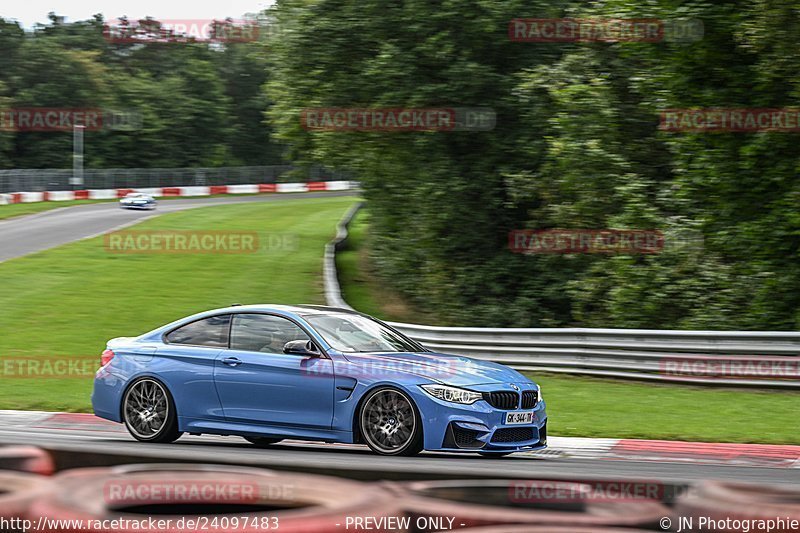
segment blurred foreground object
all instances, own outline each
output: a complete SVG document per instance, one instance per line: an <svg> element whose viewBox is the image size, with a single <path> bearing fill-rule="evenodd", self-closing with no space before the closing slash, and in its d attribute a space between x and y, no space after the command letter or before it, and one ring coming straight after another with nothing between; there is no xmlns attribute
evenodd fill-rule
<svg viewBox="0 0 800 533"><path fill-rule="evenodd" d="M699 518L706 517L714 521L720 521L724 524L726 520L737 521L776 521L780 519L786 522L800 522L800 488L776 487L709 481L699 485L696 490L690 492L676 502L676 515ZM797 531L789 525L777 525L772 531ZM718 531L713 526L707 531ZM729 528L725 531L735 531Z"/></svg>
<svg viewBox="0 0 800 533"><path fill-rule="evenodd" d="M28 516L39 518L83 520L84 525L106 520L127 519L132 522L146 520L152 516L160 520L170 520L170 527L161 531L185 531L191 519L202 529L202 521L208 519L218 531L258 532L275 529L285 532L323 532L340 530L347 517L356 516L382 517L403 515L398 502L378 487L349 480L321 476L242 467L187 464L147 464L79 469L65 472L54 477L57 490L33 503ZM71 529L56 530L67 533ZM184 527L178 524L183 519ZM95 531L84 528L80 531Z"/></svg>
<svg viewBox="0 0 800 533"><path fill-rule="evenodd" d="M656 500L639 498L631 499L600 499L593 497L593 488L587 484L565 481L525 480L499 480L424 481L389 485L402 501L414 525L419 517L454 517L453 527L517 524L563 526L596 530L607 526L632 527L645 527L657 524L659 519L670 514L670 510ZM516 482L523 482L525 491L518 491ZM432 531L424 528L418 531Z"/></svg>
<svg viewBox="0 0 800 533"><path fill-rule="evenodd" d="M2 531L9 532L24 531L21 527L17 528L18 521L27 517L27 512L31 504L46 493L52 487L49 478L27 473L4 471L0 471L0 523L4 524Z"/></svg>
<svg viewBox="0 0 800 533"><path fill-rule="evenodd" d="M51 475L55 470L54 462L49 454L45 451L32 446L8 446L6 447L0 447L0 470L10 470L45 475Z"/></svg>

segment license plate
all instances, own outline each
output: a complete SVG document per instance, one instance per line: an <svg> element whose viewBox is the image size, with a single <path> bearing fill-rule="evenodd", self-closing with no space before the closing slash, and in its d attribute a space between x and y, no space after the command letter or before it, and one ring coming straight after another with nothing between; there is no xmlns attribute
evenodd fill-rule
<svg viewBox="0 0 800 533"><path fill-rule="evenodd" d="M506 425L529 424L533 423L534 411L522 411L520 412L511 412L505 413L505 417L504 424Z"/></svg>

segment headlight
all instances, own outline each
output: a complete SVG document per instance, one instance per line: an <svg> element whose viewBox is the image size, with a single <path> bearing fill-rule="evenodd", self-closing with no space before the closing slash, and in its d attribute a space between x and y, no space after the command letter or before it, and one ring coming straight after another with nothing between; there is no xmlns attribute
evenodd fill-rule
<svg viewBox="0 0 800 533"><path fill-rule="evenodd" d="M444 385L429 384L431 385L421 385L422 389L435 398L449 402L464 404L472 404L483 398L481 393Z"/></svg>
<svg viewBox="0 0 800 533"><path fill-rule="evenodd" d="M543 395L541 386L539 386L538 391L538 398L537 402L539 402L543 401Z"/></svg>

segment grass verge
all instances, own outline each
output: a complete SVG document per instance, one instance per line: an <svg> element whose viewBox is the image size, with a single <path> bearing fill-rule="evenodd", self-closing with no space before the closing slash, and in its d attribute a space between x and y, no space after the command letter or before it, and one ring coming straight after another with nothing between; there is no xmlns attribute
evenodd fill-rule
<svg viewBox="0 0 800 533"><path fill-rule="evenodd" d="M550 374L537 375L527 374L541 386L548 410L548 433L559 436L601 437L723 442L786 444L800 444L797 432L797 422L800 418L800 393L774 390L761 391L647 383Z"/></svg>
<svg viewBox="0 0 800 533"><path fill-rule="evenodd" d="M94 367L76 377L30 377L28 361L98 360L106 341L112 337L137 335L190 313L234 303L324 303L321 276L323 247L334 236L336 223L356 199L343 197L205 207L160 216L131 228L137 230L257 231L269 245L253 254L117 254L106 251L103 237L86 240L0 263L0 323L4 328L0 340L0 360L3 384L0 388L0 409L28 409L88 411Z"/></svg>

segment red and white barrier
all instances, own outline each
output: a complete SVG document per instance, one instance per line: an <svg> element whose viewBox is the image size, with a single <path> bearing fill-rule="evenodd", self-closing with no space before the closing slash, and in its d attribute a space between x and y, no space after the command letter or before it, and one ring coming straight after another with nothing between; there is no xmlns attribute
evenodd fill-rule
<svg viewBox="0 0 800 533"><path fill-rule="evenodd" d="M350 181L327 181L325 182L250 184L202 186L161 187L157 188L115 189L95 189L68 191L22 192L0 194L0 205L49 201L61 201L89 199L94 200L121 198L132 192L140 192L156 197L192 197L225 194L290 193L321 191L338 191L356 189L358 183Z"/></svg>

